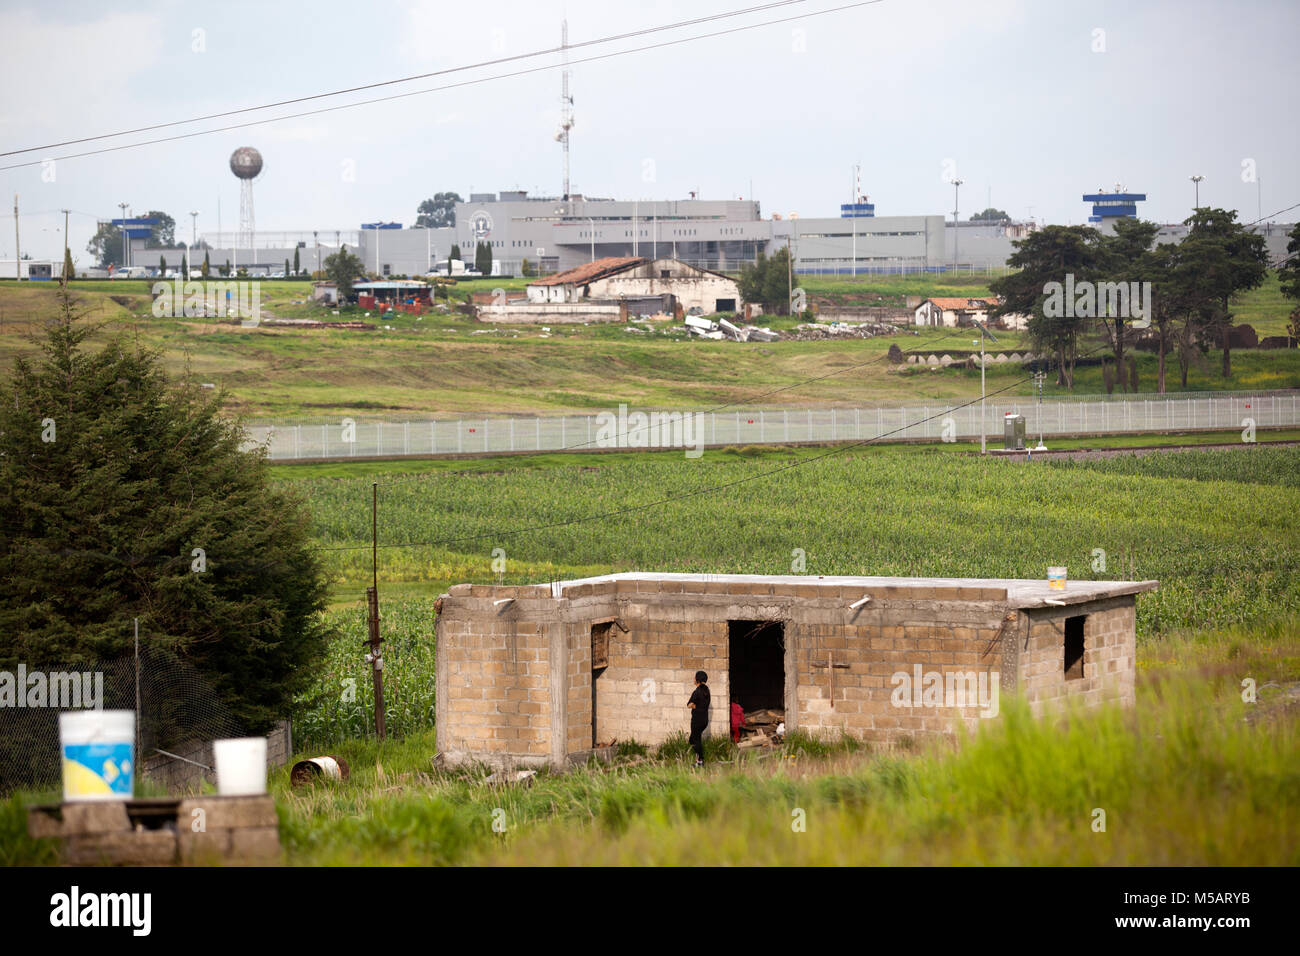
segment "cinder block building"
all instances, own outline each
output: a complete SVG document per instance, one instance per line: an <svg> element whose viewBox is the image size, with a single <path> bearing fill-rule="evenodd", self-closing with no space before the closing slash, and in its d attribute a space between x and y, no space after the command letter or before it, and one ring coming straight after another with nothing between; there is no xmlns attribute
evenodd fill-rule
<svg viewBox="0 0 1300 956"><path fill-rule="evenodd" d="M1032 580L627 573L529 586L457 585L441 597L437 622L437 746L448 763L478 760L495 765L563 765L617 739L655 744L688 727L687 701L697 669L707 671L712 695L710 733L728 735L728 702L736 698L744 709L783 708L787 731L842 732L884 743L903 735L946 734L997 715L1000 696L1017 695L1037 711L1074 698L1088 705L1134 702L1136 597L1158 582L1069 581L1063 590Z"/></svg>

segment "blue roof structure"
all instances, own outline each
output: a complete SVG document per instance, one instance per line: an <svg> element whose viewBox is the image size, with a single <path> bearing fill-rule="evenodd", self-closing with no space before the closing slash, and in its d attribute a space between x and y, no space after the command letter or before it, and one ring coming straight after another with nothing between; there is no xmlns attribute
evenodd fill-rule
<svg viewBox="0 0 1300 956"><path fill-rule="evenodd" d="M869 218L874 217L875 204L863 202L861 203L841 204L840 209L841 218Z"/></svg>
<svg viewBox="0 0 1300 956"><path fill-rule="evenodd" d="M111 220L111 224L122 230L129 239L148 238L153 235L153 227L158 224L158 219L150 217L136 217L132 218L120 218Z"/></svg>
<svg viewBox="0 0 1300 956"><path fill-rule="evenodd" d="M1137 218L1137 202L1146 200L1146 194L1126 192L1105 193L1105 192L1082 195L1083 201L1093 203L1092 214L1088 217L1088 222L1099 223L1107 219L1124 217Z"/></svg>

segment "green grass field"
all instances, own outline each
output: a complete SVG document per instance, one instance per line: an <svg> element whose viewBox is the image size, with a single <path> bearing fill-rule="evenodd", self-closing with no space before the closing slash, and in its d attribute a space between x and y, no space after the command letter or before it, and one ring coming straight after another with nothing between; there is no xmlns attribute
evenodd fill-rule
<svg viewBox="0 0 1300 956"><path fill-rule="evenodd" d="M1110 709L1035 721L1013 702L1004 702L1003 716L954 748L906 740L887 751L840 739L791 739L781 753L759 758L712 739L704 772L691 769L677 740L653 752L626 741L614 763L539 775L530 786L490 784L483 769L441 770L433 768L434 738L428 730L385 742L354 739L330 749L352 765L351 779L291 790L286 767L271 774L287 863L298 865L1035 865L1296 866L1300 857L1293 835L1300 824L1300 776L1296 772L1298 714L1286 691L1300 683L1300 620L1290 618L1268 625L1175 635L1140 647L1135 710ZM0 866L56 863L55 847L26 837L24 804L38 795L18 794L0 804ZM1249 676L1261 689L1256 703L1243 702L1240 682Z"/></svg>
<svg viewBox="0 0 1300 956"><path fill-rule="evenodd" d="M352 764L352 779L293 791L283 768L271 776L288 864L845 864L1296 865L1300 855L1292 835L1300 821L1295 688L1300 685L1300 448L1263 447L1026 464L990 460L938 448L871 448L815 460L824 450L733 450L690 461L674 455L611 456L602 464L567 457L458 462L395 473L398 463L278 468L275 474L310 506L319 547L357 549L324 552L336 589L335 640L293 716L299 754L336 753ZM616 763L541 775L529 787L491 785L484 770L434 768L433 597L451 582L492 580L491 548L508 553L507 582L522 582L624 569L788 572L793 548L806 549L808 573L1042 576L1048 564L1066 564L1073 578L1159 578L1160 589L1139 599L1137 706L1033 721L1011 700L1000 718L955 747L907 739L887 750L835 738L798 738L777 755L758 757L715 740L703 774L686 765L680 739L653 751L624 740ZM359 645L365 622L357 599L368 577L369 490L380 479L381 591L390 741L369 737L372 703ZM23 805L52 794L16 794L0 805L0 864L54 863L54 848L26 838ZM1241 699L1246 677L1260 689L1257 703ZM356 700L343 702L338 687L355 678ZM1107 551L1106 570L1092 570L1098 547ZM632 515L611 513L657 501Z"/></svg>
<svg viewBox="0 0 1300 956"><path fill-rule="evenodd" d="M411 418L484 412L555 413L607 408L620 402L643 407L705 407L734 402L753 402L783 388L767 401L791 405L862 404L896 405L977 396L980 374L969 369L897 369L884 360L891 343L907 350L974 348L969 332L933 331L867 340L755 343L693 341L665 327L635 334L622 326L490 328L455 315L399 316L372 332L243 327L201 319L154 318L150 309L148 280L77 281L73 291L89 319L104 323L100 337L119 332L162 351L172 373L188 368L201 380L221 387L227 408L250 419ZM902 305L907 295L984 293L988 277L801 277L813 302ZM1232 379L1220 379L1215 353L1191 369L1189 389L1261 389L1300 385L1300 351L1236 351ZM56 313L55 286L0 282L0 368L34 347L29 336L35 323ZM308 303L310 283L276 279L262 284L262 306L269 315L334 319L333 311ZM1244 296L1241 307L1258 323L1285 324L1286 308L1273 284ZM990 368L987 387L1028 396L1033 386L1021 368ZM455 286L455 295L524 284L519 280L475 280ZM1156 383L1156 357L1139 354L1140 390L1153 391ZM1099 368L1080 368L1076 393L1104 391ZM1024 349L1020 333L1003 333L998 347ZM1177 367L1171 360L1169 390L1178 389ZM345 309L337 318L366 318L360 311Z"/></svg>

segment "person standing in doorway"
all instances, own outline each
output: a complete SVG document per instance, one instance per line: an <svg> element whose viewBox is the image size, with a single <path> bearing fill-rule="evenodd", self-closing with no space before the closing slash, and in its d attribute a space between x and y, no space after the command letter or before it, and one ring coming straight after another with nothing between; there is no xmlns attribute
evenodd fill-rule
<svg viewBox="0 0 1300 956"><path fill-rule="evenodd" d="M688 707L691 713L691 724L690 745L696 755L695 767L703 767L704 761L703 734L708 725L711 694L707 684L707 673L701 670L695 673L695 688L688 702Z"/></svg>

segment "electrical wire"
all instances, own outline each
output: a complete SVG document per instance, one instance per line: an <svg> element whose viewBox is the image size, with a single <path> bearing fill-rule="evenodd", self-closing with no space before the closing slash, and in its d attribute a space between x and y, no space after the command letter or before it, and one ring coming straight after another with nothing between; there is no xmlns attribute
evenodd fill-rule
<svg viewBox="0 0 1300 956"><path fill-rule="evenodd" d="M559 69L574 65L611 59L629 54L665 48L695 41L739 33L759 28L877 4L885 0L860 0L846 5L726 29L572 60L568 63L551 64L428 88L257 120L142 141L0 166L0 171L36 166L49 161L61 161L176 141L328 113L436 92L440 92Z"/></svg>

